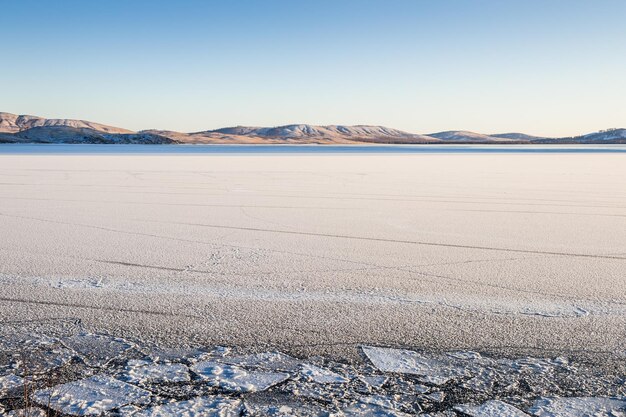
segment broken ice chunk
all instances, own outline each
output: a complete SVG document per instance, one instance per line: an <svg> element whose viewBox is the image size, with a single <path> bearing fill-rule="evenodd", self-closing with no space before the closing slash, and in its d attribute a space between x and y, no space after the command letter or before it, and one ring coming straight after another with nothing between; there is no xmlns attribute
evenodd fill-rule
<svg viewBox="0 0 626 417"><path fill-rule="evenodd" d="M551 398L541 398L535 401L529 412L539 417L585 417L589 416L600 417L605 417L622 416L626 410L626 399L599 397L553 397Z"/></svg>
<svg viewBox="0 0 626 417"><path fill-rule="evenodd" d="M174 402L149 408L133 414L133 417L170 417L174 416L181 417L239 417L242 408L241 401L215 396L210 397L198 397L190 400Z"/></svg>
<svg viewBox="0 0 626 417"><path fill-rule="evenodd" d="M326 369L309 364L301 364L301 373L308 379L321 384L342 383L347 383L349 379L341 375Z"/></svg>
<svg viewBox="0 0 626 417"><path fill-rule="evenodd" d="M213 361L206 361L195 364L190 370L197 374L211 385L221 388L228 391L243 392L249 392L262 391L289 378L289 374L283 373L246 370L236 366L220 363Z"/></svg>
<svg viewBox="0 0 626 417"><path fill-rule="evenodd" d="M471 405L461 405L453 407L455 410L473 417L529 417L528 415L517 408L498 400L491 400L477 406Z"/></svg>
<svg viewBox="0 0 626 417"><path fill-rule="evenodd" d="M166 364L140 363L129 361L129 366L127 366L123 379L128 382L135 383L143 383L147 382L162 383L167 383L186 382L190 381L190 377L187 366L180 364Z"/></svg>
<svg viewBox="0 0 626 417"><path fill-rule="evenodd" d="M318 404L306 402L296 397L288 395L274 395L270 396L264 395L253 394L246 397L244 401L245 411L244 415L256 417L330 417L329 411Z"/></svg>
<svg viewBox="0 0 626 417"><path fill-rule="evenodd" d="M62 346L56 345L47 345L34 350L28 350L20 351L16 356L16 368L25 374L43 374L53 369L64 366L74 358L74 353L70 350Z"/></svg>
<svg viewBox="0 0 626 417"><path fill-rule="evenodd" d="M99 415L104 412L130 404L145 404L149 402L152 393L108 376L97 375L92 377L37 391L32 395L32 399L36 402L63 413L80 416L91 415Z"/></svg>
<svg viewBox="0 0 626 417"><path fill-rule="evenodd" d="M105 335L83 333L62 339L62 343L79 354L80 354L83 360L88 366L97 367L102 367L106 365L114 359L120 356L133 346L131 343L123 339L110 337Z"/></svg>
<svg viewBox="0 0 626 417"><path fill-rule="evenodd" d="M23 386L24 383L24 379L18 376L11 374L4 376L0 377L0 398L4 397L11 392L14 391Z"/></svg>
<svg viewBox="0 0 626 417"><path fill-rule="evenodd" d="M441 402L444 400L445 396L444 392L440 391L436 391L425 395L425 398L435 402Z"/></svg>
<svg viewBox="0 0 626 417"><path fill-rule="evenodd" d="M300 361L292 357L279 352L264 352L262 353L258 353L246 355L242 355L231 357L226 356L219 361L227 364L253 368L262 368L270 370L293 372L297 370L300 365Z"/></svg>
<svg viewBox="0 0 626 417"><path fill-rule="evenodd" d="M376 368L384 372L405 373L410 374L419 375L421 381L438 385L444 384L450 380L466 375L462 369L451 365L445 361L436 358L423 355L417 352L401 349L386 348L363 346L362 350Z"/></svg>
<svg viewBox="0 0 626 417"><path fill-rule="evenodd" d="M358 403L345 408L342 411L344 416L347 417L407 417L411 415L405 413L385 408L379 405L373 404L362 403Z"/></svg>
<svg viewBox="0 0 626 417"><path fill-rule="evenodd" d="M2 415L8 417L48 417L48 413L41 408L33 407L29 407L27 408L14 410Z"/></svg>
<svg viewBox="0 0 626 417"><path fill-rule="evenodd" d="M369 385L374 388L379 388L383 386L387 381L389 377L383 376L379 376L375 375L373 376L361 376L360 379Z"/></svg>

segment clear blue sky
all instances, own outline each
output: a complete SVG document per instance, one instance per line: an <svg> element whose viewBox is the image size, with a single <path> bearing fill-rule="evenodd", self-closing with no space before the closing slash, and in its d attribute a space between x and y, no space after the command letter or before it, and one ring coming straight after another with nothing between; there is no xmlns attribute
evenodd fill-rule
<svg viewBox="0 0 626 417"><path fill-rule="evenodd" d="M0 0L0 111L55 117L80 118L134 129L155 128L190 131L233 125L277 125L291 123L334 124L380 124L420 133L457 129L490 133L516 131L547 135L569 135L613 127L626 127L626 0L379 0L189 1L87 0L65 1Z"/></svg>

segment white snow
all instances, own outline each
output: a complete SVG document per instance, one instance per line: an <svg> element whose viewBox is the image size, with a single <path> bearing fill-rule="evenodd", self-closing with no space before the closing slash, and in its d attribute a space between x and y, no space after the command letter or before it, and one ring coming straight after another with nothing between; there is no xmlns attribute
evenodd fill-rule
<svg viewBox="0 0 626 417"><path fill-rule="evenodd" d="M39 404L47 406L57 411L68 414L80 416L95 415L129 404L144 404L149 402L152 393L108 376L97 375L86 379L71 382L51 388L37 391L32 395L32 399Z"/></svg>
<svg viewBox="0 0 626 417"><path fill-rule="evenodd" d="M188 368L182 364L158 364L141 361L129 361L124 374L123 379L128 382L135 383L153 382L162 383L167 383L186 382L190 380Z"/></svg>
<svg viewBox="0 0 626 417"><path fill-rule="evenodd" d="M528 415L517 408L504 402L497 400L491 400L477 406L473 405L463 405L455 406L454 409L470 416L475 417L529 417Z"/></svg>
<svg viewBox="0 0 626 417"><path fill-rule="evenodd" d="M327 369L322 368L311 364L301 364L301 371L302 375L308 379L321 384L342 383L347 383L349 379L341 375Z"/></svg>
<svg viewBox="0 0 626 417"><path fill-rule="evenodd" d="M213 361L203 361L192 366L191 370L212 385L228 391L241 392L251 392L262 391L289 378L289 374L284 373L247 370L237 366L220 363Z"/></svg>
<svg viewBox="0 0 626 417"><path fill-rule="evenodd" d="M133 417L206 417L237 417L240 415L242 406L241 401L216 396L212 397L198 397L190 400L174 402L149 408L133 414Z"/></svg>
<svg viewBox="0 0 626 417"><path fill-rule="evenodd" d="M551 398L541 398L537 400L529 410L529 412L538 417L622 417L626 416L626 399L599 397L555 397Z"/></svg>

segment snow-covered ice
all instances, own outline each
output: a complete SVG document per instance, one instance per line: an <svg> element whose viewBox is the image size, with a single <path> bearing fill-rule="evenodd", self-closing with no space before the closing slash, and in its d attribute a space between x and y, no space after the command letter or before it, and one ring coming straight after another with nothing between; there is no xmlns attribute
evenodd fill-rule
<svg viewBox="0 0 626 417"><path fill-rule="evenodd" d="M380 405L364 403L357 403L350 406L346 407L342 409L342 414L347 417L408 417L410 414L405 413L380 406Z"/></svg>
<svg viewBox="0 0 626 417"><path fill-rule="evenodd" d="M18 376L13 374L8 374L10 375L0 376L0 398L2 398L9 393L22 387L24 383L24 379Z"/></svg>
<svg viewBox="0 0 626 417"><path fill-rule="evenodd" d="M312 381L322 384L345 383L349 381L349 379L339 374L324 368L319 367L311 364L301 364L301 374L306 378Z"/></svg>
<svg viewBox="0 0 626 417"><path fill-rule="evenodd" d="M511 405L498 400L491 400L479 405L461 405L454 407L454 409L470 416L475 417L530 417L526 413Z"/></svg>
<svg viewBox="0 0 626 417"><path fill-rule="evenodd" d="M253 370L247 370L237 366L225 364L214 361L205 361L192 365L191 370L213 386L219 387L224 390L238 392L253 392L266 390L270 387L286 380L290 375L285 373Z"/></svg>
<svg viewBox="0 0 626 417"><path fill-rule="evenodd" d="M261 353L257 353L233 356L226 356L219 359L219 361L226 364L235 365L247 368L259 368L278 371L292 372L298 369L301 363L299 360L283 353L279 352L263 352Z"/></svg>
<svg viewBox="0 0 626 417"><path fill-rule="evenodd" d="M121 355L132 347L133 345L125 340L104 335L84 333L75 335L61 339L66 346L75 351L81 356L87 365L96 367L103 366Z"/></svg>
<svg viewBox="0 0 626 417"><path fill-rule="evenodd" d="M418 375L423 382L431 383L437 385L444 384L450 380L461 377L466 376L466 372L462 369L452 366L445 362L435 358L425 356L417 352L403 349L397 349L367 346L363 346L362 349L365 354L378 369L384 372L402 373Z"/></svg>
<svg viewBox="0 0 626 417"><path fill-rule="evenodd" d="M241 413L242 405L240 400L236 400L215 396L210 397L202 397L194 398L189 400L173 402L145 409L133 414L133 417L228 417L239 417Z"/></svg>
<svg viewBox="0 0 626 417"><path fill-rule="evenodd" d="M74 381L47 389L39 390L32 394L32 399L40 405L48 406L57 411L76 416L97 415L128 404L145 404L150 401L151 393L145 390L110 377L102 375L97 375L86 379Z"/></svg>
<svg viewBox="0 0 626 417"><path fill-rule="evenodd" d="M626 398L578 397L554 397L550 398L542 398L537 400L530 409L529 412L538 417L622 417L626 416Z"/></svg>
<svg viewBox="0 0 626 417"><path fill-rule="evenodd" d="M146 382L167 383L186 382L190 380L189 370L184 364L159 364L143 361L134 361L129 361L122 379L131 383L142 383Z"/></svg>

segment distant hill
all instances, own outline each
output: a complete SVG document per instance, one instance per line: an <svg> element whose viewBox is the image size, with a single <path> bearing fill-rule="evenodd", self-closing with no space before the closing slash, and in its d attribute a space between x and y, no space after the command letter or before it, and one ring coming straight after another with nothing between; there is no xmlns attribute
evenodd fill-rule
<svg viewBox="0 0 626 417"><path fill-rule="evenodd" d="M37 127L51 127L55 126L79 128L86 128L101 132L114 133L131 133L132 131L125 129L82 120L64 119L48 119L36 116L24 115L19 115L8 113L0 112L0 132L7 133L14 133Z"/></svg>
<svg viewBox="0 0 626 417"><path fill-rule="evenodd" d="M164 130L146 130L135 132L125 129L83 120L65 119L48 119L40 117L0 112L0 143L96 143L119 144L129 143L142 144L302 144L310 143L325 144L350 144L361 143L384 144L446 144L451 143L474 144L532 144L585 143L593 144L604 143L626 143L626 129L609 129L575 137L559 138L547 138L518 133L487 134L458 130L439 132L425 135L406 132L382 126L358 125L323 125L295 124L271 127L237 126L189 133Z"/></svg>

